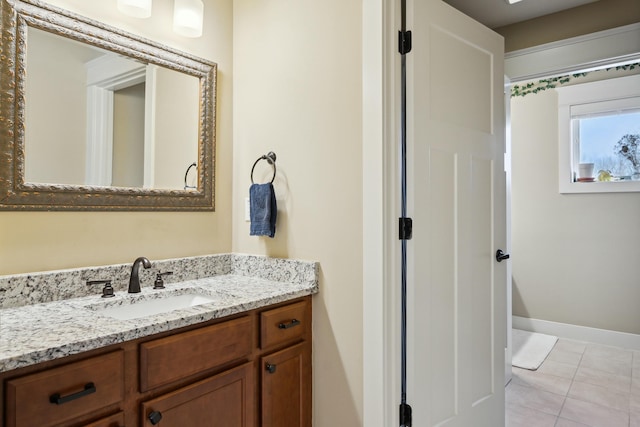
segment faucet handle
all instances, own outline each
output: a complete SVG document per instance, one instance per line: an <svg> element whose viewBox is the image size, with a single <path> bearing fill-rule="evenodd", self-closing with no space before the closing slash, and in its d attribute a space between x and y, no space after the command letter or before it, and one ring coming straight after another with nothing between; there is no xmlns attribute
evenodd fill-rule
<svg viewBox="0 0 640 427"><path fill-rule="evenodd" d="M157 273L156 280L155 278L153 290L154 289L165 289L163 277L164 276L173 274L172 270L167 272Z"/></svg>
<svg viewBox="0 0 640 427"><path fill-rule="evenodd" d="M102 298L106 298L113 297L115 296L113 287L112 286L111 280L89 280L85 283L88 285L104 284L104 286L102 290Z"/></svg>

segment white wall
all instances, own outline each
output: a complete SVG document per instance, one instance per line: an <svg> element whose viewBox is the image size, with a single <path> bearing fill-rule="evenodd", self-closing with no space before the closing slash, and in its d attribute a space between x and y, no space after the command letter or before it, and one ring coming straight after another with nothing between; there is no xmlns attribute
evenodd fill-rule
<svg viewBox="0 0 640 427"><path fill-rule="evenodd" d="M557 93L553 90L511 99L513 175L512 221L513 315L631 333L640 334L640 262L640 193L558 194L558 138Z"/></svg>
<svg viewBox="0 0 640 427"><path fill-rule="evenodd" d="M26 109L25 116L25 140L27 141L25 153L25 172L26 182L65 184L85 184L86 126L86 73L83 61L91 59L92 53L89 48L69 42L40 30L30 28L28 32L29 44L26 71L29 77L25 86ZM65 46L64 50L57 53L61 44Z"/></svg>
<svg viewBox="0 0 640 427"><path fill-rule="evenodd" d="M234 136L233 251L318 260L321 267L320 293L314 299L314 427L362 426L362 329L362 298L363 294L362 257L362 2L335 0L311 2L294 2L282 0L235 0L234 5ZM275 239L249 236L249 223L244 222L244 198L248 195L251 168L256 158L272 150L277 154L278 175L274 183L279 207ZM256 169L256 181L270 180L270 169L262 162Z"/></svg>

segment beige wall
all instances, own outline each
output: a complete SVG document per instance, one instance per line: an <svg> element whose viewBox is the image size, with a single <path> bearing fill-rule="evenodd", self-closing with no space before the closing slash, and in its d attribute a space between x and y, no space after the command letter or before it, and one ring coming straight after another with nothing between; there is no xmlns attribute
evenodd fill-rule
<svg viewBox="0 0 640 427"><path fill-rule="evenodd" d="M640 22L640 0L600 0L583 6L522 22L494 29L497 32L505 37L505 51L509 52L555 41Z"/></svg>
<svg viewBox="0 0 640 427"><path fill-rule="evenodd" d="M155 143L154 188L175 189L183 190L184 186L184 178L187 167L198 160L199 102L199 82L197 78L160 67L156 71L157 84L155 118ZM191 168L189 175L190 181L189 185L197 185L197 168Z"/></svg>
<svg viewBox="0 0 640 427"><path fill-rule="evenodd" d="M113 130L112 163L112 176L111 185L125 187L142 187L144 179L144 132L145 110L145 83L140 83L113 92Z"/></svg>
<svg viewBox="0 0 640 427"><path fill-rule="evenodd" d="M640 334L640 287L639 282L640 270L638 242L640 242L640 194L634 193L558 194L558 141L557 92L552 90L512 99L512 217L513 315L631 333Z"/></svg>
<svg viewBox="0 0 640 427"><path fill-rule="evenodd" d="M234 5L234 192L233 251L317 260L321 267L320 294L314 298L314 427L362 426L362 293L362 84L361 51L362 12L360 2L329 0L318 2L294 2L282 0L235 0ZM277 153L278 175L274 183L279 205L277 230L275 239L249 236L249 224L244 221L244 199L248 194L251 167L256 159L271 150ZM256 169L255 181L262 182L271 177L264 161Z"/></svg>
<svg viewBox="0 0 640 427"><path fill-rule="evenodd" d="M171 17L173 2L169 0L154 0L152 17L144 20L127 17L117 12L116 1L48 0L53 4L66 8L218 63L218 104L216 163L216 212L192 213L107 212L97 213L69 212L0 212L0 275L63 268L129 262L142 255L155 259L231 251L232 87L232 0L205 0L205 28L203 36L197 40L180 37L171 31Z"/></svg>

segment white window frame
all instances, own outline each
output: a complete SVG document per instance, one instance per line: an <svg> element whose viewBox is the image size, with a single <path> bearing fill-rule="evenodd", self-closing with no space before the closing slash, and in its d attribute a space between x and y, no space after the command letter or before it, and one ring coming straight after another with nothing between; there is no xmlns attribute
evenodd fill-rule
<svg viewBox="0 0 640 427"><path fill-rule="evenodd" d="M640 192L640 181L592 182L573 182L573 171L577 170L577 164L574 164L574 142L572 137L571 120L572 107L574 112L578 111L585 112L592 108L601 111L610 110L612 106L624 106L635 102L634 98L640 97L640 75L629 76L593 82L558 88L558 118L559 176L559 193L597 193L620 192Z"/></svg>

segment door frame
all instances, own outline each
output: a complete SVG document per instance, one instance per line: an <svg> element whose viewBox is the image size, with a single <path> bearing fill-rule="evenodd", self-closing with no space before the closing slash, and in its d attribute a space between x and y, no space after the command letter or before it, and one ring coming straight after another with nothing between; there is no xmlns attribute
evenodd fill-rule
<svg viewBox="0 0 640 427"><path fill-rule="evenodd" d="M400 402L400 361L398 349L400 345L399 286L400 269L399 260L399 243L396 224L400 213L399 208L398 169L399 95L400 56L397 50L397 32L400 27L400 15L399 2L391 0L365 0L363 4L362 56L363 90L363 142L362 146L363 188L363 404L362 412L363 424L368 427L382 427L396 425L398 420L398 406Z"/></svg>
<svg viewBox="0 0 640 427"><path fill-rule="evenodd" d="M511 214L512 190L511 182L512 174L512 157L511 122L510 93L511 83L509 78L505 75L504 85L505 139L505 155L504 162L506 189L505 187L506 207L506 253L512 253L512 232ZM512 278L512 263L508 262L506 268L506 296L507 300L506 323L506 327L505 370L505 388L512 379L512 287L513 283Z"/></svg>

